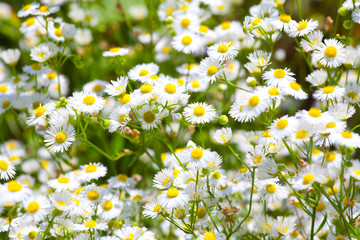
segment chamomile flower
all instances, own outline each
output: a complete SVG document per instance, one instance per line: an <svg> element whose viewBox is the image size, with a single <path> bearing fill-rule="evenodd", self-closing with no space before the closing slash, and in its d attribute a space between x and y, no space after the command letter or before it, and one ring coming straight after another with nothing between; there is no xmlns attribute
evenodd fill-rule
<svg viewBox="0 0 360 240"><path fill-rule="evenodd" d="M208 48L208 53L209 57L216 59L223 60L234 59L238 53L238 49L237 49L233 46L232 42L219 42L221 43L217 43Z"/></svg>
<svg viewBox="0 0 360 240"><path fill-rule="evenodd" d="M317 48L322 41L323 39L324 34L319 30L315 31L314 31L307 35L308 39L302 39L300 43L300 44L304 51L308 52L312 51Z"/></svg>
<svg viewBox="0 0 360 240"><path fill-rule="evenodd" d="M175 50L179 52L182 52L186 54L195 53L199 52L202 49L203 45L202 38L201 38L197 35L195 33L189 32L181 32L183 33L177 35L173 38L172 45Z"/></svg>
<svg viewBox="0 0 360 240"><path fill-rule="evenodd" d="M102 96L104 94L107 83L106 81L99 80L96 80L89 82L84 85L83 87L83 91L86 92L91 92L96 94L100 96Z"/></svg>
<svg viewBox="0 0 360 240"><path fill-rule="evenodd" d="M51 102L44 105L40 105L34 109L33 114L27 121L27 124L31 126L32 126L36 125L42 121L48 116L55 110L55 103Z"/></svg>
<svg viewBox="0 0 360 240"><path fill-rule="evenodd" d="M263 112L264 112L266 108L267 108L269 103L269 99L265 96L260 94L260 92L253 92L255 93L250 93L245 96L239 100L236 101L230 108L229 114L232 117L237 121L242 122L248 122L253 120Z"/></svg>
<svg viewBox="0 0 360 240"><path fill-rule="evenodd" d="M281 139L289 136L295 131L296 123L296 119L295 121L294 117L289 117L286 115L282 117L277 119L273 122L269 128L269 129L276 139L277 138Z"/></svg>
<svg viewBox="0 0 360 240"><path fill-rule="evenodd" d="M187 167L187 168L192 169L201 170L207 167L208 167L208 160L210 157L212 153L208 150L200 147L191 145L189 148L185 149L183 153L180 155L184 158L183 163L188 166Z"/></svg>
<svg viewBox="0 0 360 240"><path fill-rule="evenodd" d="M291 82L280 86L284 93L289 95L293 97L298 100L302 100L307 99L308 95L303 91L301 86L299 83L295 82Z"/></svg>
<svg viewBox="0 0 360 240"><path fill-rule="evenodd" d="M306 77L306 81L310 83L313 86L319 86L325 83L327 79L328 76L326 71L323 69L319 69L314 71Z"/></svg>
<svg viewBox="0 0 360 240"><path fill-rule="evenodd" d="M39 8L40 4L36 2L32 2L34 3L30 3L26 5L21 9L18 11L17 16L20 17L25 17L34 13L37 8Z"/></svg>
<svg viewBox="0 0 360 240"><path fill-rule="evenodd" d="M336 141L338 145L343 145L347 147L351 147L358 148L360 147L360 135L356 133L345 130L340 133L336 134Z"/></svg>
<svg viewBox="0 0 360 240"><path fill-rule="evenodd" d="M343 103L339 102L341 103L336 103L331 106L329 106L329 113L337 119L340 120L346 120L350 118L354 115L356 111L354 107L346 103Z"/></svg>
<svg viewBox="0 0 360 240"><path fill-rule="evenodd" d="M231 128L227 127L228 128L222 128L217 130L214 136L214 137L218 143L223 144L227 144L231 142L232 138L232 132Z"/></svg>
<svg viewBox="0 0 360 240"><path fill-rule="evenodd" d="M4 155L0 155L0 179L6 180L6 181L14 177L14 176L16 172L15 170L16 170L13 164L8 158L8 157Z"/></svg>
<svg viewBox="0 0 360 240"><path fill-rule="evenodd" d="M276 180L271 179L269 180L263 180L261 189L260 193L265 201L270 204L271 203L275 202L280 201L288 197L288 193L287 189L283 186L276 182Z"/></svg>
<svg viewBox="0 0 360 240"><path fill-rule="evenodd" d="M188 121L193 124L200 124L209 123L216 116L216 112L213 106L206 103L192 103L185 107L185 108L183 112L183 116L185 117L186 121Z"/></svg>
<svg viewBox="0 0 360 240"><path fill-rule="evenodd" d="M208 87L209 87L209 83L204 81L198 80L200 79L196 76L197 77L189 77L190 79L187 84L186 87L187 91L192 92L205 92Z"/></svg>
<svg viewBox="0 0 360 240"><path fill-rule="evenodd" d="M354 160L356 161L352 161L352 165L349 169L350 175L357 180L360 181L360 164L359 160Z"/></svg>
<svg viewBox="0 0 360 240"><path fill-rule="evenodd" d="M104 197L102 202L98 205L98 211L99 217L103 219L108 220L112 219L120 215L122 211L123 207L123 203L114 195L108 195Z"/></svg>
<svg viewBox="0 0 360 240"><path fill-rule="evenodd" d="M86 186L84 192L81 193L82 196L89 201L92 206L95 206L99 204L103 201L103 199L107 192L106 189L99 187L94 183L91 184Z"/></svg>
<svg viewBox="0 0 360 240"><path fill-rule="evenodd" d="M161 189L166 189L172 186L177 175L175 175L173 170L169 169L164 169L155 174L153 182L153 186L156 188Z"/></svg>
<svg viewBox="0 0 360 240"><path fill-rule="evenodd" d="M60 152L67 151L71 145L75 140L75 130L73 126L69 124L62 126L50 126L48 130L45 133L44 141L46 146L48 147L49 151L54 152Z"/></svg>
<svg viewBox="0 0 360 240"><path fill-rule="evenodd" d="M105 101L102 97L97 96L95 93L89 92L74 92L72 97L69 98L69 104L76 109L81 113L92 114L100 111L104 107Z"/></svg>
<svg viewBox="0 0 360 240"><path fill-rule="evenodd" d="M126 92L126 88L128 83L128 78L125 76L119 76L116 81L111 81L111 84L107 84L105 87L105 92L111 96L118 96Z"/></svg>
<svg viewBox="0 0 360 240"><path fill-rule="evenodd" d="M94 163L88 163L90 164L80 166L80 171L83 172L79 175L81 175L80 180L83 182L89 182L94 179L95 180L96 180L101 177L105 176L107 172L107 168L100 163L96 162L92 162Z"/></svg>
<svg viewBox="0 0 360 240"><path fill-rule="evenodd" d="M6 202L19 202L23 200L32 193L32 190L25 185L24 185L20 183L16 180L11 180L6 183L5 184L0 186L0 194L2 197L1 201Z"/></svg>
<svg viewBox="0 0 360 240"><path fill-rule="evenodd" d="M173 24L174 30L178 33L180 33L186 31L192 31L192 32L199 27L200 24L198 16L195 15L191 13L186 13L188 14L180 14L176 16L175 16Z"/></svg>
<svg viewBox="0 0 360 240"><path fill-rule="evenodd" d="M283 13L278 16L278 18L277 18L272 21L272 26L273 24L275 28L279 30L285 30L283 31L287 32L291 29L289 28L297 23L293 20L292 19L290 15Z"/></svg>
<svg viewBox="0 0 360 240"><path fill-rule="evenodd" d="M156 200L149 202L145 204L144 208L143 213L145 217L154 219L155 218L163 211L163 207L161 205L160 206Z"/></svg>
<svg viewBox="0 0 360 240"><path fill-rule="evenodd" d="M293 77L295 74L289 71L291 70L287 69L288 68L282 69L278 68L280 69L272 69L268 71L264 72L263 77L266 81L266 83L268 86L279 87L277 86L287 85L291 83L289 82L294 82L297 80Z"/></svg>
<svg viewBox="0 0 360 240"><path fill-rule="evenodd" d="M289 36L292 37L301 37L308 34L316 29L318 25L318 21L310 19L311 20L303 20L299 22L294 24L295 25L290 25L290 27L288 31Z"/></svg>
<svg viewBox="0 0 360 240"><path fill-rule="evenodd" d="M159 97L158 101L165 105L167 101L168 102L171 103L175 103L179 96L185 92L185 86L181 85L175 80L173 80L165 78L162 78L155 84L154 89L154 94ZM149 89L143 89L145 91Z"/></svg>
<svg viewBox="0 0 360 240"><path fill-rule="evenodd" d="M304 170L303 168L303 172L299 172L298 174L294 179L293 184L293 188L296 190L300 190L305 189L309 187L311 187L312 184L316 182L321 183L326 183L326 178L324 173L323 175L323 170L319 171L318 165L308 165Z"/></svg>
<svg viewBox="0 0 360 240"><path fill-rule="evenodd" d="M150 105L146 105L139 109L138 112L140 119L143 128L147 130L149 129L156 128L159 123L161 122L162 118L167 112L167 110L162 111L164 112L159 113L155 113Z"/></svg>
<svg viewBox="0 0 360 240"><path fill-rule="evenodd" d="M27 226L22 229L21 234L22 238L20 239L27 240L40 240L42 239L42 235L40 233L40 228L34 225L29 225L31 226Z"/></svg>
<svg viewBox="0 0 360 240"><path fill-rule="evenodd" d="M169 209L178 208L184 206L185 206L189 199L189 198L183 191L173 187L172 187L167 190L164 190L158 198L159 204L165 208L171 208Z"/></svg>
<svg viewBox="0 0 360 240"><path fill-rule="evenodd" d="M223 75L223 62L215 58L207 57L201 61L200 65L197 72L198 77L202 80L208 82L213 83Z"/></svg>
<svg viewBox="0 0 360 240"><path fill-rule="evenodd" d="M51 42L47 42L49 43L43 43L31 49L31 51L30 56L32 60L42 63L53 57L58 51L58 47L53 43Z"/></svg>
<svg viewBox="0 0 360 240"><path fill-rule="evenodd" d="M110 122L110 124L109 129L108 127L109 132L113 132L118 130L118 131L122 132L122 131L129 121L131 120L129 115L129 111L128 109L121 106L119 106L115 108L114 109L110 114L109 118Z"/></svg>
<svg viewBox="0 0 360 240"><path fill-rule="evenodd" d="M67 191L71 191L80 187L80 183L72 177L69 175L63 175L65 176L61 176L56 179L51 179L53 180L48 181L48 185L52 188L53 188L58 192Z"/></svg>
<svg viewBox="0 0 360 240"><path fill-rule="evenodd" d="M36 9L33 14L35 15L42 16L47 16L56 12L59 11L60 7L58 6L54 6L50 7L46 5L42 5L38 8L40 9Z"/></svg>
<svg viewBox="0 0 360 240"><path fill-rule="evenodd" d="M270 64L270 61L271 53L265 51L259 50L255 50L254 52L250 53L248 57L247 57L251 62L252 63L257 67L261 68L265 67Z"/></svg>
<svg viewBox="0 0 360 240"><path fill-rule="evenodd" d="M318 100L321 101L336 100L340 100L338 99L342 98L345 93L345 89L339 86L327 85L329 86L324 86L324 87L314 92L313 97Z"/></svg>
<svg viewBox="0 0 360 240"><path fill-rule="evenodd" d="M155 75L157 74L159 70L159 66L154 63L145 64L144 62L144 64L140 64L129 70L128 75L131 80L135 80L140 81L144 83L147 83L150 79L150 77Z"/></svg>
<svg viewBox="0 0 360 240"><path fill-rule="evenodd" d="M324 43L320 43L316 48L312 55L314 59L315 60L325 67L334 68L339 66L346 61L346 56L347 52L345 47L342 43L335 39L326 39L325 38Z"/></svg>
<svg viewBox="0 0 360 240"><path fill-rule="evenodd" d="M23 217L26 222L30 222L34 221L35 222L39 222L45 218L50 212L52 206L51 206L50 202L45 196L39 195L32 195L23 200L22 205L26 210L26 212L23 216Z"/></svg>
<svg viewBox="0 0 360 240"><path fill-rule="evenodd" d="M115 47L110 48L108 51L103 52L102 56L103 55L105 57L110 57L123 56L128 54L129 53L129 49L127 48Z"/></svg>
<svg viewBox="0 0 360 240"><path fill-rule="evenodd" d="M132 188L136 185L136 183L133 179L128 177L127 175L123 174L119 174L116 176L112 177L108 180L109 184L109 188L117 189L121 188L120 189L126 190Z"/></svg>

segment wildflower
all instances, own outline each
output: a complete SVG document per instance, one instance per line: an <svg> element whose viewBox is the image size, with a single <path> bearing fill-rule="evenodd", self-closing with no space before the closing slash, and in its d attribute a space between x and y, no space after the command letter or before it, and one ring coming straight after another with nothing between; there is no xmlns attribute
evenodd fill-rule
<svg viewBox="0 0 360 240"><path fill-rule="evenodd" d="M94 93L88 92L74 92L72 97L70 97L68 101L70 105L79 111L79 113L93 114L101 110L102 110L103 107L105 103L105 100Z"/></svg>
<svg viewBox="0 0 360 240"><path fill-rule="evenodd" d="M67 151L71 145L75 140L75 130L73 126L69 124L62 126L50 126L50 128L46 131L45 140L44 139L45 144L49 149L52 152L60 152Z"/></svg>
<svg viewBox="0 0 360 240"><path fill-rule="evenodd" d="M346 58L346 52L347 54L345 47L342 43L335 39L326 39L325 38L324 43L320 43L316 48L314 52L313 51L313 56L315 60L321 62L319 63L326 67L333 68L340 66L341 64L345 62Z"/></svg>
<svg viewBox="0 0 360 240"><path fill-rule="evenodd" d="M183 114L186 120L193 124L202 124L210 122L216 115L216 113L214 107L205 103L194 103L190 104L184 109Z"/></svg>
<svg viewBox="0 0 360 240"><path fill-rule="evenodd" d="M223 129L218 129L215 134L214 137L218 143L223 144L227 144L231 142L232 138L232 132L231 128L221 128Z"/></svg>

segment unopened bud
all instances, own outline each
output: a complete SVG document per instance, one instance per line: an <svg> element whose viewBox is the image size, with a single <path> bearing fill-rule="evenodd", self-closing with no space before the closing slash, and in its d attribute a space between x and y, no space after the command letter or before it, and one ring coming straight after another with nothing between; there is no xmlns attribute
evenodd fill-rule
<svg viewBox="0 0 360 240"><path fill-rule="evenodd" d="M168 16L165 21L165 23L170 24L172 24L174 20L174 17L170 16Z"/></svg>
<svg viewBox="0 0 360 240"><path fill-rule="evenodd" d="M340 7L338 10L338 15L339 13L342 17L343 16L347 15L349 11L344 7Z"/></svg>
<svg viewBox="0 0 360 240"><path fill-rule="evenodd" d="M178 122L182 120L182 115L179 113L174 113L173 115L172 113L172 118L174 122Z"/></svg>
<svg viewBox="0 0 360 240"><path fill-rule="evenodd" d="M225 115L221 115L219 121L220 124L223 125L227 124L228 122L228 117Z"/></svg>

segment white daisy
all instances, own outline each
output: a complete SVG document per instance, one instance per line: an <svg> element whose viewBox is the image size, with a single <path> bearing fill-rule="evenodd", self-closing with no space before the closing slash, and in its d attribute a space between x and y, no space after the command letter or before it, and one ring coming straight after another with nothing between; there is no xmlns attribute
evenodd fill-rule
<svg viewBox="0 0 360 240"><path fill-rule="evenodd" d="M234 59L238 53L238 49L236 49L233 45L233 43L229 41L230 42L223 42L217 43L213 45L208 48L208 53L209 57L217 59L222 60Z"/></svg>
<svg viewBox="0 0 360 240"><path fill-rule="evenodd" d="M48 147L49 151L54 152L63 152L68 150L71 145L75 140L75 130L73 126L69 124L62 126L50 126L48 130L45 133L44 141L46 146Z"/></svg>
<svg viewBox="0 0 360 240"><path fill-rule="evenodd" d="M128 83L128 78L125 76L119 76L116 81L111 81L111 84L107 84L105 87L105 92L111 96L118 96L125 93L126 92L126 88Z"/></svg>
<svg viewBox="0 0 360 240"><path fill-rule="evenodd" d="M72 97L70 97L68 101L70 105L79 111L79 113L83 113L92 114L100 111L104 107L105 101L102 97L97 96L95 93L89 92L74 92Z"/></svg>
<svg viewBox="0 0 360 240"><path fill-rule="evenodd" d="M216 116L216 112L213 106L206 103L192 103L185 107L185 108L183 112L183 116L185 117L186 121L188 121L193 124L201 124L208 123Z"/></svg>
<svg viewBox="0 0 360 240"><path fill-rule="evenodd" d="M176 35L173 39L172 44L173 48L179 52L184 52L185 54L196 53L200 51L202 49L203 45L202 38L201 38L197 35L195 33L189 32L183 32L180 34Z"/></svg>
<svg viewBox="0 0 360 240"><path fill-rule="evenodd" d="M105 57L109 57L122 56L127 55L129 53L129 49L127 48L115 47L113 47L108 50L110 51L104 51L102 55Z"/></svg>
<svg viewBox="0 0 360 240"><path fill-rule="evenodd" d="M223 62L220 60L215 58L207 57L201 61L200 65L198 69L197 74L200 80L207 82L213 83L214 82L218 79L223 76L224 72L223 71Z"/></svg>
<svg viewBox="0 0 360 240"><path fill-rule="evenodd" d="M325 38L324 43L320 43L316 48L312 55L314 59L324 66L330 68L334 68L339 66L346 61L346 56L347 52L344 44L343 44L339 41L335 39L326 39Z"/></svg>
<svg viewBox="0 0 360 240"><path fill-rule="evenodd" d="M158 198L159 204L165 208L173 209L174 208L178 208L184 206L185 206L189 199L189 198L183 191L173 187L172 187L167 190L163 191L161 194Z"/></svg>

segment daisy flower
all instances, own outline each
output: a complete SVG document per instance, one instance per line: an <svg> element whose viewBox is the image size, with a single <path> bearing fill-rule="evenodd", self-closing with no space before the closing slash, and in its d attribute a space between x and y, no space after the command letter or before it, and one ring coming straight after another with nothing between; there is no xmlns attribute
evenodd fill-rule
<svg viewBox="0 0 360 240"><path fill-rule="evenodd" d="M176 51L186 53L184 54L196 53L200 51L203 47L203 43L202 38L195 34L196 33L188 32L183 32L180 34L176 35L173 39L171 43L173 47Z"/></svg>
<svg viewBox="0 0 360 240"><path fill-rule="evenodd" d="M356 112L355 108L353 106L346 103L336 103L331 106L329 106L329 113L337 119L340 120L346 120L352 117Z"/></svg>
<svg viewBox="0 0 360 240"><path fill-rule="evenodd" d="M26 5L21 9L18 11L17 16L20 17L25 17L32 14L39 8L40 4L36 2L32 2L34 3L30 3Z"/></svg>
<svg viewBox="0 0 360 240"><path fill-rule="evenodd" d="M290 84L290 82L296 82L296 79L292 76L296 75L290 71L290 70L286 68L284 69L271 69L268 71L264 72L263 77L266 81L266 84L269 86L278 87L278 86Z"/></svg>
<svg viewBox="0 0 360 240"><path fill-rule="evenodd" d="M360 135L356 133L345 130L343 132L336 134L336 141L338 145L343 145L347 147L351 147L358 148L360 147Z"/></svg>
<svg viewBox="0 0 360 240"><path fill-rule="evenodd" d="M129 49L127 48L115 47L113 47L108 50L110 51L104 51L102 55L105 57L109 57L122 56L127 55L129 53Z"/></svg>
<svg viewBox="0 0 360 240"><path fill-rule="evenodd" d="M296 129L296 119L295 121L294 117L289 117L286 115L282 117L277 119L273 122L269 128L269 129L274 136L276 138L281 139L290 136Z"/></svg>
<svg viewBox="0 0 360 240"><path fill-rule="evenodd" d="M230 108L229 114L232 117L237 121L242 122L248 122L253 120L263 112L264 112L266 108L267 108L269 103L269 99L265 96L262 94L258 94L261 92L256 92L248 94L246 96L241 99L236 101Z"/></svg>
<svg viewBox="0 0 360 240"><path fill-rule="evenodd" d="M280 86L281 90L286 94L291 96L298 100L302 100L307 99L308 95L303 91L301 86L299 83L295 82L289 82L291 83L284 84Z"/></svg>
<svg viewBox="0 0 360 240"><path fill-rule="evenodd" d="M196 146L190 146L181 153L181 159L182 157L184 158L183 163L186 164L189 169L201 170L207 167L209 167L208 166L207 162L211 155L210 151L206 149L204 149L195 145Z"/></svg>
<svg viewBox="0 0 360 240"><path fill-rule="evenodd" d="M58 6L49 7L46 5L42 5L38 8L40 9L36 9L33 14L39 16L47 16L58 11L59 11L60 7Z"/></svg>
<svg viewBox="0 0 360 240"><path fill-rule="evenodd" d="M229 42L223 42L217 43L213 45L208 48L208 53L209 57L216 59L223 60L234 59L238 53L238 49L237 49L234 47L232 42L228 41Z"/></svg>
<svg viewBox="0 0 360 240"><path fill-rule="evenodd" d="M323 174L323 170L319 171L319 167L320 166L312 164L314 165L308 165L305 169L304 167L303 172L299 172L297 176L295 176L295 177L292 184L294 189L297 190L301 190L309 188L312 184L316 182L320 183L324 183L327 181L324 172Z"/></svg>
<svg viewBox="0 0 360 240"><path fill-rule="evenodd" d="M162 78L155 84L154 89L154 95L159 97L158 101L165 105L167 101L168 102L171 103L175 103L179 97L179 96L185 92L185 86L180 84L176 81L170 79L164 78ZM143 89L146 90L148 89Z"/></svg>
<svg viewBox="0 0 360 240"><path fill-rule="evenodd" d="M55 207L55 209L60 211L62 212L67 211L71 209L73 204L72 203L70 200L72 196L73 195L69 192L65 191L66 192L56 192L50 195L50 200L52 204L53 207Z"/></svg>
<svg viewBox="0 0 360 240"><path fill-rule="evenodd" d="M123 226L120 230L116 230L114 234L122 240L132 239L133 240L140 240L143 234L143 230L139 227L135 226Z"/></svg>
<svg viewBox="0 0 360 240"><path fill-rule="evenodd" d="M324 43L320 43L316 48L312 55L314 59L315 60L319 62L323 66L331 68L335 68L339 66L346 61L346 56L347 52L344 44L343 44L339 41L335 39L326 39L325 38Z"/></svg>
<svg viewBox="0 0 360 240"><path fill-rule="evenodd" d="M30 75L34 75L41 76L43 74L45 74L51 71L52 70L48 67L41 64L33 63L35 64L28 65L23 67L23 71L28 74Z"/></svg>
<svg viewBox="0 0 360 240"><path fill-rule="evenodd" d="M70 105L79 111L79 113L94 114L92 113L99 112L104 107L105 101L104 99L91 92L74 92L72 97L70 97L68 101Z"/></svg>
<svg viewBox="0 0 360 240"><path fill-rule="evenodd" d="M146 83L150 80L149 78L157 74L159 70L159 66L153 63L145 64L146 63L137 65L128 72L128 75L131 80L135 80L140 81L144 83Z"/></svg>
<svg viewBox="0 0 360 240"><path fill-rule="evenodd" d="M11 66L15 66L19 60L20 56L21 53L19 49L8 49L0 52L0 57L7 65Z"/></svg>
<svg viewBox="0 0 360 240"><path fill-rule="evenodd" d="M172 187L167 190L163 191L159 197L158 198L159 204L165 208L171 208L169 209L178 208L186 205L189 200L189 198L183 191L173 187Z"/></svg>
<svg viewBox="0 0 360 240"><path fill-rule="evenodd" d="M248 57L247 57L250 61L252 63L257 67L261 68L265 67L270 64L271 53L261 50L255 50L254 52L250 53Z"/></svg>
<svg viewBox="0 0 360 240"><path fill-rule="evenodd" d="M141 123L143 128L147 130L154 128L156 128L159 123L161 122L163 115L164 117L167 113L167 110L164 111L160 113L156 113L153 111L151 106L147 104L137 111L140 118Z"/></svg>
<svg viewBox="0 0 360 240"><path fill-rule="evenodd" d="M75 130L73 126L69 124L62 126L50 126L49 128L45 133L44 141L46 146L48 147L49 151L54 152L60 152L67 151L71 145L75 140Z"/></svg>
<svg viewBox="0 0 360 240"><path fill-rule="evenodd" d="M201 80L212 83L214 82L223 75L223 62L220 60L214 58L208 57L201 61L200 65L198 69L197 74L200 79Z"/></svg>
<svg viewBox="0 0 360 240"><path fill-rule="evenodd" d="M47 197L40 195L32 195L24 199L22 203L22 207L26 209L26 213L21 217L23 217L25 221L29 222L36 221L34 222L39 222L43 220L50 212L52 206L51 206L50 202L47 198Z"/></svg>
<svg viewBox="0 0 360 240"><path fill-rule="evenodd" d="M206 104L208 103L192 103L185 107L184 112L183 110L183 115L187 121L193 124L201 124L208 123L216 116L216 112L214 107L211 105Z"/></svg>
<svg viewBox="0 0 360 240"><path fill-rule="evenodd" d="M344 97L347 102L354 104L359 103L360 99L359 94L360 96L360 85L355 83L349 83L345 85L345 90L346 92Z"/></svg>
<svg viewBox="0 0 360 240"><path fill-rule="evenodd" d="M58 177L57 179L53 179L48 181L48 185L52 188L56 190L58 192L67 191L71 191L76 189L80 187L80 183L68 174L68 175Z"/></svg>
<svg viewBox="0 0 360 240"><path fill-rule="evenodd" d="M105 188L99 187L94 183L91 184L86 186L84 191L80 194L86 199L90 201L91 206L95 206L101 203L103 199L107 192Z"/></svg>
<svg viewBox="0 0 360 240"><path fill-rule="evenodd" d="M289 36L292 37L301 37L308 34L316 29L318 25L318 21L316 21L311 19L309 20L303 20L299 22L294 24L295 25L290 25L290 27L288 31Z"/></svg>
<svg viewBox="0 0 360 240"><path fill-rule="evenodd" d="M323 85L326 81L328 76L326 71L323 69L319 69L314 71L306 77L306 81L310 83L313 86L318 86Z"/></svg>
<svg viewBox="0 0 360 240"><path fill-rule="evenodd" d="M311 33L307 35L308 39L302 39L300 42L300 44L304 51L308 52L313 50L317 48L318 45L319 47L319 43L321 43L323 39L324 34L319 30L312 32Z"/></svg>
<svg viewBox="0 0 360 240"><path fill-rule="evenodd" d="M76 230L81 231L99 230L105 230L109 227L108 226L106 222L98 222L94 220L90 219L89 220L85 220L82 224L76 224L75 226Z"/></svg>
<svg viewBox="0 0 360 240"><path fill-rule="evenodd" d="M232 138L232 132L231 128L227 127L228 128L223 128L216 130L214 137L217 142L221 144L227 144L231 142Z"/></svg>
<svg viewBox="0 0 360 240"><path fill-rule="evenodd" d="M90 164L80 166L80 171L82 171L80 179L80 181L85 182L89 182L94 179L95 180L96 180L101 177L105 176L107 172L107 168L100 163L96 162L92 162L94 163L88 163Z"/></svg>
<svg viewBox="0 0 360 240"><path fill-rule="evenodd" d="M196 74L196 73L198 69L198 64L199 66L198 62L197 64L190 63L192 64L183 64L181 65L176 67L176 71L180 74L185 75L192 75Z"/></svg>
<svg viewBox="0 0 360 240"><path fill-rule="evenodd" d="M13 178L16 173L15 168L12 162L4 155L0 155L0 179L6 180L6 181L12 178Z"/></svg>
<svg viewBox="0 0 360 240"><path fill-rule="evenodd" d="M11 180L6 183L5 184L0 186L0 194L2 197L1 201L6 202L19 202L23 200L32 193L32 190L25 185L24 185L20 183L16 180Z"/></svg>
<svg viewBox="0 0 360 240"><path fill-rule="evenodd" d="M215 233L211 231L206 231L205 233L200 235L197 239L198 240L225 240L226 238L225 234L221 233Z"/></svg>
<svg viewBox="0 0 360 240"><path fill-rule="evenodd" d="M216 38L219 40L217 41L224 41L240 39L244 39L246 37L245 36L242 25L237 21L226 21L224 22L223 22L214 29Z"/></svg>
<svg viewBox="0 0 360 240"><path fill-rule="evenodd" d="M288 32L291 26L296 24L297 23L293 20L292 19L290 15L283 13L285 14L280 14L278 18L273 20L272 22L271 22L274 27L279 30L285 30L283 31Z"/></svg>
<svg viewBox="0 0 360 240"><path fill-rule="evenodd" d="M198 80L197 79L199 78L195 77L197 78L193 77L195 78L188 77L193 80L189 80L186 86L187 91L192 92L205 92L207 89L209 85L209 83L204 81Z"/></svg>
<svg viewBox="0 0 360 240"><path fill-rule="evenodd" d="M33 114L27 121L28 126L32 126L36 125L41 122L48 116L52 114L52 113L55 109L55 103L51 102L44 105L40 105L34 109Z"/></svg>
<svg viewBox="0 0 360 240"><path fill-rule="evenodd" d="M107 84L107 82L102 80L96 80L89 82L84 85L83 87L83 91L86 92L91 92L96 94L100 96L102 96L103 95L105 91L105 87Z"/></svg>
<svg viewBox="0 0 360 240"><path fill-rule="evenodd" d="M285 187L276 182L277 181L272 179L270 180L264 180L261 185L262 185L260 193L261 194L263 199L269 204L280 201L286 198L287 198L289 193Z"/></svg>
<svg viewBox="0 0 360 240"><path fill-rule="evenodd" d="M53 56L59 52L58 48L55 44L51 42L46 42L48 43L43 43L31 49L31 51L30 56L32 60L42 63L53 57Z"/></svg>
<svg viewBox="0 0 360 240"><path fill-rule="evenodd" d="M21 239L26 240L40 240L42 239L42 235L40 233L40 228L34 225L29 225L24 227L21 232Z"/></svg>
<svg viewBox="0 0 360 240"><path fill-rule="evenodd" d="M356 180L360 181L360 163L357 159L357 161L352 161L352 166L348 169L350 173L351 177L355 178Z"/></svg>
<svg viewBox="0 0 360 240"><path fill-rule="evenodd" d="M116 176L112 177L108 180L109 184L109 188L118 189L120 188L121 189L125 190L133 188L136 184L136 183L133 179L128 177L127 175L123 174L119 174Z"/></svg>
<svg viewBox="0 0 360 240"><path fill-rule="evenodd" d="M105 87L105 91L108 95L113 96L118 96L125 93L126 92L126 88L128 83L128 78L125 76L119 76L116 81L111 80L111 84L107 84Z"/></svg>
<svg viewBox="0 0 360 240"><path fill-rule="evenodd" d="M189 13L185 14L177 15L174 19L173 25L175 32L180 33L186 31L190 31L192 32L199 27L200 23L198 16L192 13Z"/></svg>
<svg viewBox="0 0 360 240"><path fill-rule="evenodd" d="M151 218L153 219L157 217L163 211L163 207L161 205L160 206L156 200L149 202L145 204L144 208L143 213L146 218Z"/></svg>
<svg viewBox="0 0 360 240"><path fill-rule="evenodd" d="M325 123L318 129L314 137L314 142L315 144L320 146L324 145L324 146L328 147L332 145L336 142L336 134L340 133L345 130L347 124L343 122L331 117L329 117Z"/></svg>
<svg viewBox="0 0 360 240"><path fill-rule="evenodd" d="M329 86L324 86L324 87L315 91L313 95L314 98L320 101L339 100L344 96L345 92L344 88L343 88L339 86L327 85Z"/></svg>
<svg viewBox="0 0 360 240"><path fill-rule="evenodd" d="M131 119L129 115L129 111L128 109L121 106L119 106L115 108L114 109L110 114L109 118L110 122L110 125L108 129L111 133L118 130L118 131L122 132L122 131L127 124Z"/></svg>
<svg viewBox="0 0 360 240"><path fill-rule="evenodd" d="M104 197L102 202L98 205L98 211L99 217L103 219L108 220L112 219L120 215L123 209L123 203L119 200L117 196L113 195L108 195Z"/></svg>

